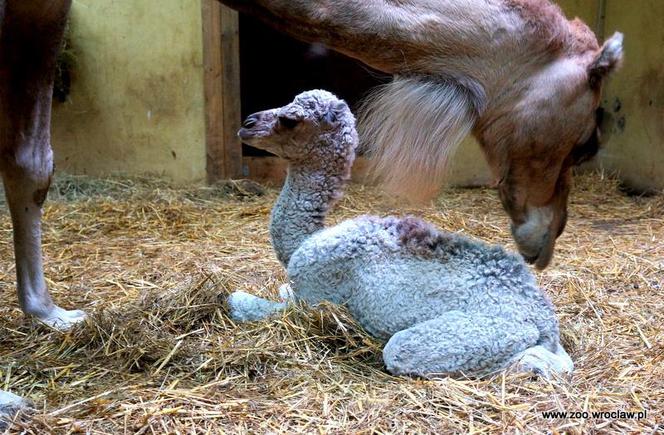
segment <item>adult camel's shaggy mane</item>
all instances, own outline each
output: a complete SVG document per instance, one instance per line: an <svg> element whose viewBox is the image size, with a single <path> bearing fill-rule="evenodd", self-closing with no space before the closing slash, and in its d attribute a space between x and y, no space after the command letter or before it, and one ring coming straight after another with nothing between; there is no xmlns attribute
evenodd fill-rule
<svg viewBox="0 0 664 435"><path fill-rule="evenodd" d="M377 88L366 98L360 110L357 124L362 148L372 159L372 176L383 184L388 191L398 193L414 201L432 198L443 183L451 159L461 142L472 129L483 103L480 91L474 92L453 80L443 80L435 82L417 77L396 77L393 81Z"/></svg>

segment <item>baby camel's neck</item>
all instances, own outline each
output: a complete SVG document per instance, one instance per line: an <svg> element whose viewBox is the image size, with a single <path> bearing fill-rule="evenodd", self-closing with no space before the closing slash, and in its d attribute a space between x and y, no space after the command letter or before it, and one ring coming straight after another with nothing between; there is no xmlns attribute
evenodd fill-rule
<svg viewBox="0 0 664 435"><path fill-rule="evenodd" d="M278 199L272 211L270 229L270 233L273 247L280 262L287 267L291 256L304 240L325 226L325 219L329 210L343 194L343 189L349 176L349 170L341 167L341 171L336 171L330 166L322 167L318 165L302 164L290 164L286 181Z"/></svg>
<svg viewBox="0 0 664 435"><path fill-rule="evenodd" d="M273 209L270 224L270 233L273 247L281 264L287 267L292 254L309 236L325 227L325 219L329 210L343 194L344 187L350 176L350 170L355 158L355 146L358 140L352 122L344 126L335 134L326 135L323 141L332 141L336 146L321 145L317 149L330 151L328 156L324 151L318 158L313 157L303 162L290 162L285 184Z"/></svg>

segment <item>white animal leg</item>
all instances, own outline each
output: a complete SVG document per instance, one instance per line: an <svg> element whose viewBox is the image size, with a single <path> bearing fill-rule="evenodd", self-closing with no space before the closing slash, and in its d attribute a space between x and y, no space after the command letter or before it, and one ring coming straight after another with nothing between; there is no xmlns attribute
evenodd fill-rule
<svg viewBox="0 0 664 435"><path fill-rule="evenodd" d="M53 169L53 161L50 140L50 129L52 89L57 54L65 25L65 19L71 2L67 0L57 0L40 5L34 2L0 2L5 16L1 23L0 54L0 166L13 224L18 296L20 305L24 312L51 326L64 329L84 318L84 313L80 311L68 311L55 306L48 292L43 272L41 246L41 208L47 193Z"/></svg>
<svg viewBox="0 0 664 435"><path fill-rule="evenodd" d="M20 306L25 313L34 317L52 327L65 330L85 318L85 312L78 310L69 311L59 307L54 304L48 291L43 272L41 245L41 201L35 199L40 188L29 176L18 171L10 175L5 172L4 177L5 191L12 218L14 241L18 295Z"/></svg>
<svg viewBox="0 0 664 435"><path fill-rule="evenodd" d="M529 348L515 356L512 360L516 371L534 372L549 379L553 373L563 374L572 373L574 366L572 360L562 346L559 344L555 354L542 346L534 346Z"/></svg>
<svg viewBox="0 0 664 435"><path fill-rule="evenodd" d="M540 333L534 325L504 318L474 313L467 313L456 311L450 311L434 319L417 324L410 328L400 331L392 336L383 350L383 358L388 371L397 375L429 376L435 374L445 374L460 373L478 375L488 374L505 368L514 356L533 346L537 343Z"/></svg>
<svg viewBox="0 0 664 435"><path fill-rule="evenodd" d="M229 296L227 300L230 315L233 320L240 322L250 322L264 319L279 312L284 310L288 304L284 302L275 302L252 295L242 291L236 291Z"/></svg>
<svg viewBox="0 0 664 435"><path fill-rule="evenodd" d="M27 400L19 396L15 395L11 393L0 390L0 430L4 429L6 425L2 418L9 418L17 412L23 409L29 408L30 404Z"/></svg>

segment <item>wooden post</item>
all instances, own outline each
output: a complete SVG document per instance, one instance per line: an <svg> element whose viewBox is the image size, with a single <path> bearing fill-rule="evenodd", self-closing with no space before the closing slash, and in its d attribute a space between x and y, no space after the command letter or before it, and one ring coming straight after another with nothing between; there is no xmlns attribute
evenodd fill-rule
<svg viewBox="0 0 664 435"><path fill-rule="evenodd" d="M205 110L206 134L207 178L209 184L219 180L242 177L242 145L236 133L240 127L241 119L239 41L239 22L237 12L223 6L216 0L202 0L203 44Z"/></svg>
<svg viewBox="0 0 664 435"><path fill-rule="evenodd" d="M597 12L595 26L595 33L599 43L601 44L604 42L605 34L606 9L606 0L598 0L597 7Z"/></svg>

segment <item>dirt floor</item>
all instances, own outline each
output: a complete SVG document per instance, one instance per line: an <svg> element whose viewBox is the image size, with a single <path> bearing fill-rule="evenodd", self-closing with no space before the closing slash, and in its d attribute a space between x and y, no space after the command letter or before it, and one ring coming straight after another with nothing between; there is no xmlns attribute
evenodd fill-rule
<svg viewBox="0 0 664 435"><path fill-rule="evenodd" d="M420 380L390 376L382 370L381 343L370 338L339 308L325 307L321 310L293 309L275 320L236 326L226 315L222 297L235 288L274 298L285 275L269 247L267 222L277 189L269 189L263 194L245 185L179 189L154 180L98 180L60 176L45 210L46 273L54 298L67 308L85 308L91 320L65 334L25 321L16 304L10 221L5 211L0 214L0 387L33 399L36 409L32 416L19 416L7 431L31 433L197 433L300 432L317 433L570 432L658 432L664 423L664 196L630 197L620 193L616 182L596 174L579 177L572 194L569 225L559 241L553 265L537 277L553 300L560 316L563 342L577 365L572 377L546 381L525 375L501 375L485 380L449 379ZM441 227L512 247L507 219L492 189L447 190L433 206L406 209L372 189L354 186L333 214L334 221L363 213L424 215ZM548 411L647 411L646 418L579 418L545 419L541 412Z"/></svg>

